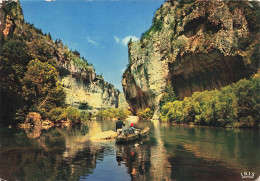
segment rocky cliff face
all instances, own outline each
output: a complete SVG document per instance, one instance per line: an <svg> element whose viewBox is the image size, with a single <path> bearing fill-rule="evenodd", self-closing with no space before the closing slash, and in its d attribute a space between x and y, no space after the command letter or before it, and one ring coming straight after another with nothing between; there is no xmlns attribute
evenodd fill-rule
<svg viewBox="0 0 260 181"><path fill-rule="evenodd" d="M259 69L259 64L257 56L259 52L259 4L245 1L167 1L159 8L155 14L152 27L146 32L142 36L141 40L136 42L129 42L129 65L123 75L122 83L126 99L135 114L138 109L149 107L154 108L156 113L159 111L158 106L161 98L165 91L166 84L169 82L178 98L181 99L187 96L191 96L193 92L213 89L222 87L237 81L242 78L247 78Z"/></svg>
<svg viewBox="0 0 260 181"><path fill-rule="evenodd" d="M13 39L24 42L28 47L27 54L29 54L32 59L40 59L44 62L46 61L51 62L53 61L59 72L59 81L64 88L67 94L66 99L66 103L70 105L78 105L81 103L86 103L95 109L103 108L118 107L119 95L119 91L111 84L107 82L100 76L95 73L94 67L87 62L84 58L81 58L79 52L68 50L67 46L64 46L60 40L53 41L50 35L43 34L42 31L36 28L32 25L24 22L22 10L19 1L15 0L1 3L0 11L1 15L0 18L1 22L0 27L0 54L5 42Z"/></svg>
<svg viewBox="0 0 260 181"><path fill-rule="evenodd" d="M97 109L104 108L110 108L112 107L117 108L119 103L119 90L115 89L113 85L104 81L104 79L100 76L96 75L94 68L90 66L86 69L76 65L69 61L70 62L59 61L60 79L61 83L65 89L67 96L66 100L67 104L73 105L81 103L88 103L92 107Z"/></svg>

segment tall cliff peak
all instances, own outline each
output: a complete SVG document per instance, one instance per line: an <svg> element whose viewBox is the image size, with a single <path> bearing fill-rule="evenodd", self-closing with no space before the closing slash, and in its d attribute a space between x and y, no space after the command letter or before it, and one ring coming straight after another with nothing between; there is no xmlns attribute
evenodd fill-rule
<svg viewBox="0 0 260 181"><path fill-rule="evenodd" d="M158 106L167 84L171 85L175 93L180 99L184 97L192 95L193 92L206 90L217 89L247 77L258 71L259 67L259 30L260 10L258 2L240 1L205 1L201 0L179 1L171 0L165 2L156 12L154 17L152 26L147 32L143 33L140 41L129 43L129 65L124 74L122 83L126 99L130 105L134 114L139 109L143 109L147 107L151 107L158 111Z"/></svg>

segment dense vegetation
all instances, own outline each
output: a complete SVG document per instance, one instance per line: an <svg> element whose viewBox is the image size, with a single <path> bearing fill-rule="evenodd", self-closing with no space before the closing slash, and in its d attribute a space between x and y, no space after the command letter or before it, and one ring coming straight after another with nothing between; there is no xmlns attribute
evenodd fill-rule
<svg viewBox="0 0 260 181"><path fill-rule="evenodd" d="M140 120L148 120L152 119L154 112L152 109L148 108L147 108L143 110L139 110L137 113L137 117L138 116Z"/></svg>
<svg viewBox="0 0 260 181"><path fill-rule="evenodd" d="M29 46L23 38L14 36L14 37L6 40L2 50L2 54L0 58L0 66L1 78L0 82L1 86L1 101L3 114L1 115L2 119L7 119L24 120L24 116L29 112L37 112L50 111L52 108L65 106L65 100L66 96L62 87L58 82L58 72L55 61L50 59L48 49L44 46ZM46 41L46 36L42 36L42 39L35 39L32 43L42 44ZM11 116L15 114L15 118ZM31 32L31 29L27 30Z"/></svg>
<svg viewBox="0 0 260 181"><path fill-rule="evenodd" d="M70 107L64 108L59 107L51 109L51 110L52 111L48 112L47 117L51 120L56 123L60 123L64 121L65 121L68 123L74 124L77 123L84 123L89 120L90 120L92 116L91 113L85 111L81 111L78 109L74 107L68 106Z"/></svg>
<svg viewBox="0 0 260 181"><path fill-rule="evenodd" d="M182 101L177 100L173 102L169 102L162 106L161 110L160 119L163 121L170 121L178 123L192 124L201 125L210 125L228 127L259 127L260 113L259 114L260 106L260 77L256 75L255 77L250 80L243 79L238 82L218 90L207 91L194 93L191 97L187 97Z"/></svg>
<svg viewBox="0 0 260 181"><path fill-rule="evenodd" d="M122 120L127 118L131 113L130 111L126 109L114 108L108 108L110 109L100 110L97 114L93 115L99 120L106 120L115 119Z"/></svg>

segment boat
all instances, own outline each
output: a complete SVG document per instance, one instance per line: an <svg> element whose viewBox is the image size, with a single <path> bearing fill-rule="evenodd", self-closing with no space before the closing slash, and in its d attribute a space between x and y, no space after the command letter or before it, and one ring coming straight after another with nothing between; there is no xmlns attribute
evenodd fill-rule
<svg viewBox="0 0 260 181"><path fill-rule="evenodd" d="M148 128L144 128L144 129L136 133L133 133L129 134L125 133L125 134L121 136L117 136L115 139L116 143L124 143L136 140L138 140L148 135L149 134L149 130L151 129Z"/></svg>

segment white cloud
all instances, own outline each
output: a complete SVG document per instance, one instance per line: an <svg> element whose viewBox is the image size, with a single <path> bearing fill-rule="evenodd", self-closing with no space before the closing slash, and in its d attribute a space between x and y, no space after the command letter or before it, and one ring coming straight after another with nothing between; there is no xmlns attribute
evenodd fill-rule
<svg viewBox="0 0 260 181"><path fill-rule="evenodd" d="M123 45L127 46L127 45L131 38L132 40L133 41L137 41L140 39L135 36L130 36L132 35L128 36L127 36L124 38L122 40Z"/></svg>
<svg viewBox="0 0 260 181"><path fill-rule="evenodd" d="M120 40L117 36L114 36L114 38L117 44L118 42L119 44Z"/></svg>
<svg viewBox="0 0 260 181"><path fill-rule="evenodd" d="M89 37L86 37L88 42L96 46L98 45L98 43L94 41L94 40Z"/></svg>
<svg viewBox="0 0 260 181"><path fill-rule="evenodd" d="M114 36L114 38L117 44L118 43L123 44L125 46L127 46L129 41L130 41L131 38L133 42L134 41L138 41L140 39L135 36L130 35L128 36L127 36L122 39L121 39L116 36Z"/></svg>

